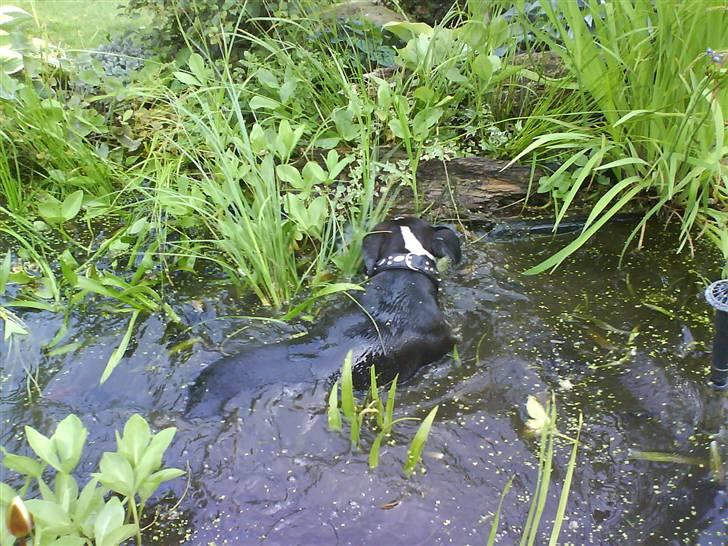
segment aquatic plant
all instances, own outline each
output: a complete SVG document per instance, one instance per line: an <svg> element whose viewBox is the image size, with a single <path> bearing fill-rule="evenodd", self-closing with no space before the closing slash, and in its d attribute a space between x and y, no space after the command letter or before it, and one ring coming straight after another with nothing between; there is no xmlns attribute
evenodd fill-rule
<svg viewBox="0 0 728 546"><path fill-rule="evenodd" d="M54 544L69 545L74 544L118 545L134 537L138 545L142 544L140 522L145 504L162 483L185 475L182 470L162 467L163 455L177 431L173 426L153 435L145 419L136 413L126 422L122 435L116 432L117 450L103 453L97 471L81 490L74 474L82 457L87 431L77 415L69 415L58 424L54 433L49 438L28 425L25 429L26 439L37 458L9 453L3 447L3 467L23 477L24 483L17 491L8 484L0 482L0 522L11 521L15 524L9 529L0 525L0 545L12 544L24 529L33 528L33 543L40 546ZM21 524L30 518L18 518L23 508L32 516L30 526ZM54 474L52 482L46 477L49 467ZM28 498L40 494L39 498Z"/></svg>
<svg viewBox="0 0 728 546"><path fill-rule="evenodd" d="M370 423L372 432L377 433L370 447L368 461L369 466L372 470L379 465L379 455L382 442L391 436L395 423L419 419L408 417L394 419L395 399L397 384L397 375L389 387L385 405L377 385L375 365L370 366L370 384L366 400L362 403L358 403L354 392L352 372L352 355L351 350L347 355L342 366L340 378L332 386L328 399L327 415L329 428L339 432L343 430L342 416L350 426L349 433L352 449L359 449L362 427L366 423ZM416 468L420 460L439 406L435 406L422 421L409 446L403 468L404 475L410 476Z"/></svg>
<svg viewBox="0 0 728 546"><path fill-rule="evenodd" d="M528 515L521 534L520 546L531 546L536 543L551 482L554 453L554 442L556 438L561 438L572 444L570 456L567 464L556 513L548 544L554 546L558 543L558 539L563 523L571 485L576 465L578 446L583 421L580 413L577 426L576 435L573 439L557 430L557 415L555 397L553 393L544 407L535 397L529 396L527 403L528 420L526 426L531 432L539 434L538 476L532 495ZM511 488L513 477L511 477L504 487L491 527L487 544L491 546L495 543L503 500Z"/></svg>
<svg viewBox="0 0 728 546"><path fill-rule="evenodd" d="M567 74L551 84L571 88L581 101L580 114L569 119L555 132L540 135L512 161L534 154L559 156L562 166L539 182L539 191L553 195L557 226L580 195L596 194L591 212L580 235L558 253L528 271L535 274L554 268L589 240L614 215L640 201L648 207L643 219L631 234L626 245L636 238L641 242L649 219L663 211L681 220L681 248L693 246L693 238L706 235L728 259L728 218L725 211L728 202L724 111L728 108L728 89L723 56L705 53L708 46L718 49L728 46L728 27L722 23L727 9L723 1L704 0L687 4L668 0L606 3L602 6L595 0L588 3L592 11L603 10L603 16L586 20L575 2L544 3L544 8L557 38L530 24L529 28L543 45L560 56ZM529 26L525 14L521 23Z"/></svg>

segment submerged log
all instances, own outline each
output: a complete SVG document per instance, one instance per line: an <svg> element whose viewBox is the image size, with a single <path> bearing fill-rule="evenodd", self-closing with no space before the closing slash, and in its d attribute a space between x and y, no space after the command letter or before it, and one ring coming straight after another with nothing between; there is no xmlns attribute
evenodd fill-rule
<svg viewBox="0 0 728 546"><path fill-rule="evenodd" d="M532 192L529 196L529 180L536 182L543 173L537 169L532 175L530 167L515 165L506 168L508 161L477 157L450 159L449 161L430 160L420 163L417 172L417 186L421 209L428 211L429 215L441 218L459 218L472 222L490 222L498 218L517 216L526 202L527 194L529 205L543 204L543 197ZM414 213L414 194L411 188L406 188L399 193L394 206L395 212L399 214Z"/></svg>

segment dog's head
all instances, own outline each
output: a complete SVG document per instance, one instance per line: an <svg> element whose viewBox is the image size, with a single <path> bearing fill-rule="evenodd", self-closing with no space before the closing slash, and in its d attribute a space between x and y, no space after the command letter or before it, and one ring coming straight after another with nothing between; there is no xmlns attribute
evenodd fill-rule
<svg viewBox="0 0 728 546"><path fill-rule="evenodd" d="M371 275L375 265L381 258L392 255L409 253L427 257L433 260L443 257L447 257L454 263L460 262L461 256L460 242L457 233L450 227L441 225L433 226L420 219L412 217L398 217L392 220L379 223L363 240L363 256L366 275Z"/></svg>

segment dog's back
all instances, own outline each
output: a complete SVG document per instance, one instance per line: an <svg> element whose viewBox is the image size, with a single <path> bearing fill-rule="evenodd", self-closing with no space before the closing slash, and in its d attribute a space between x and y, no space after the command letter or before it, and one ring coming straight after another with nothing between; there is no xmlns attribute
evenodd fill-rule
<svg viewBox="0 0 728 546"><path fill-rule="evenodd" d="M372 277L351 311L329 323L319 324L310 335L290 341L250 348L238 354L218 360L202 372L191 388L186 414L192 418L218 415L224 403L243 392L253 392L272 384L291 384L310 383L335 377L347 352L352 349L354 381L357 387L364 387L369 379L369 367L374 364L381 382L391 381L396 375L405 380L422 366L440 358L452 349L453 339L438 303L438 279L434 264L434 257L448 256L452 261L460 261L460 251L458 237L448 228L433 227L419 219L404 218L380 224L364 240L363 249L366 272Z"/></svg>

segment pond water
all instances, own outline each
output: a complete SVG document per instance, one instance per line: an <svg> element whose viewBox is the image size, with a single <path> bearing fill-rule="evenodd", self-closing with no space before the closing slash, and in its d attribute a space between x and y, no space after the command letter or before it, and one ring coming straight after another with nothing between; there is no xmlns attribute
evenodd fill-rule
<svg viewBox="0 0 728 546"><path fill-rule="evenodd" d="M109 314L99 305L73 315L68 340L80 345L62 356L42 357L41 346L53 337L62 318L41 312L21 313L34 336L11 348L0 348L3 370L1 443L13 452L26 452L20 440L24 423L49 434L67 413L79 414L90 433L80 472L92 472L103 450L114 450L114 433L134 411L142 414L158 427L174 423L179 429L165 463L190 470L189 480L170 482L157 499L160 521L155 544L485 544L503 486L514 477L501 514L497 544L518 543L537 479L538 441L524 432L527 396L556 392L560 431L573 434L579 411L584 417L581 445L560 544L725 544L728 540L728 492L712 478L708 466L652 462L631 457L631 450L667 452L706 460L712 433L726 456L728 399L706 388L712 316L701 295L707 279L717 279L718 257L708 251L695 258L674 254L675 233L657 233L646 241L646 250L628 252L620 269L618 255L630 226L613 225L553 275L524 276L521 272L567 243L570 236L503 239L474 238L465 248L463 265L447 274L441 299L458 338L460 363L448 358L425 369L399 389L395 415L424 417L433 406L440 405L420 472L406 480L401 467L417 423L405 422L396 429L394 445L383 446L378 469L369 471L366 452L372 436L364 433L364 451L352 454L347 436L327 430L325 385L270 388L251 400L241 400L238 412L225 418L187 422L182 416L188 385L206 364L245 345L283 339L305 328L305 324L282 325L245 318L257 311L228 286L203 278L178 278L167 294L189 329L170 326L154 315L141 323L123 361L103 387L97 382L110 354L123 333L128 317ZM557 442L553 480L537 544L547 543L571 446ZM36 374L41 394L27 387L25 369ZM340 300L332 300L323 312L335 313Z"/></svg>

